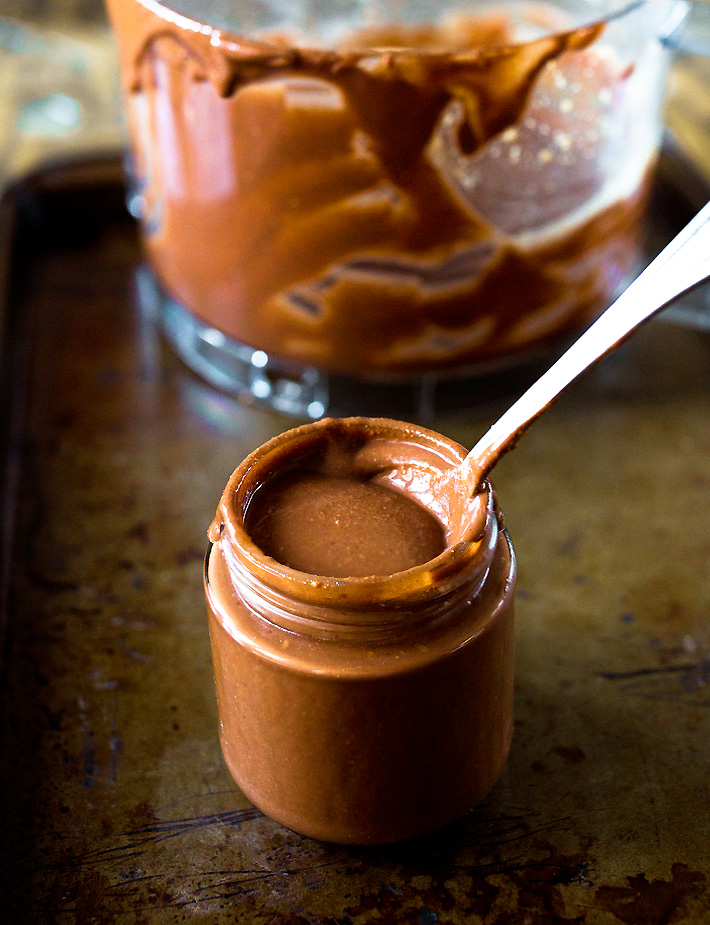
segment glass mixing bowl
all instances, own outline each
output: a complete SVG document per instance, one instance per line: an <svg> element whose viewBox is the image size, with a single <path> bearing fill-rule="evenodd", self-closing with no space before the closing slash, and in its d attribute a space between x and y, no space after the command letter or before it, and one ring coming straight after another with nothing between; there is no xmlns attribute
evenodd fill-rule
<svg viewBox="0 0 710 925"><path fill-rule="evenodd" d="M474 396L489 377L512 383L515 371L559 348L610 303L636 269L643 212L661 131L660 115L670 36L676 34L690 7L684 0L496 2L429 4L415 0L212 0L198 3L193 0L107 0L119 45L132 144L130 204L141 223L149 265L141 280L142 296L159 307L168 337L187 364L217 386L289 413L312 418L350 412L424 415L439 382L473 378ZM403 391L416 397L411 411L400 403Z"/></svg>

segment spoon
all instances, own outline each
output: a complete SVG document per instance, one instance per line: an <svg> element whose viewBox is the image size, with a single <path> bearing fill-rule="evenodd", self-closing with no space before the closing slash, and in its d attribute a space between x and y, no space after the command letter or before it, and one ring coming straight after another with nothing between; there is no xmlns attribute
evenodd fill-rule
<svg viewBox="0 0 710 925"><path fill-rule="evenodd" d="M522 435L570 383L592 364L599 361L623 342L639 326L678 297L710 277L710 201L622 294L534 384L495 422L451 474L469 486L471 495L479 491L482 482L501 457L515 446Z"/></svg>

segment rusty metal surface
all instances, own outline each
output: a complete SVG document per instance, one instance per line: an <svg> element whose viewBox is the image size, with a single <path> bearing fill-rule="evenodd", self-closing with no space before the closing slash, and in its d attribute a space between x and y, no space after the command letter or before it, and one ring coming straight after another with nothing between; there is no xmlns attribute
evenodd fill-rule
<svg viewBox="0 0 710 925"><path fill-rule="evenodd" d="M8 349L16 361L9 388L15 440L5 447L5 486L16 503L6 509L7 619L3 659L3 756L1 778L5 921L43 923L227 921L241 923L511 923L626 923L632 925L709 921L710 892L710 336L656 320L559 402L500 465L495 480L520 562L516 648L516 733L504 775L484 803L459 824L415 843L378 849L337 848L302 838L261 816L237 790L221 761L201 577L205 531L228 475L246 452L293 422L236 404L199 383L165 348L152 318L141 315L133 294L133 270L140 256L133 228L111 201L73 191L70 225L64 205L40 196L14 253ZM436 428L470 445L493 418L495 408L436 419ZM26 402L22 403L22 369L29 371Z"/></svg>

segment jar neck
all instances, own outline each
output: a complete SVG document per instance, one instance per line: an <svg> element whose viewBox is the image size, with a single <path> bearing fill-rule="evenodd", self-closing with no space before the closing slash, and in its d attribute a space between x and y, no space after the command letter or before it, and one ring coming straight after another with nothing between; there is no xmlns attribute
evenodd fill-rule
<svg viewBox="0 0 710 925"><path fill-rule="evenodd" d="M224 538L209 546L206 571L208 588L212 556L221 555L231 585L245 606L262 618L286 631L319 638L366 639L370 643L387 642L420 629L430 629L445 622L465 604L475 599L485 582L491 567L500 532L499 518L492 497L488 506L483 536L476 541L451 547L426 566L393 575L361 580L353 579L338 579L339 595L334 586L325 589L323 579L294 571L290 581L274 581L254 571L244 549Z"/></svg>
<svg viewBox="0 0 710 925"><path fill-rule="evenodd" d="M501 527L495 494L488 482L477 496L469 498L462 487L441 478L466 456L463 447L424 429L378 419L351 419L340 422L316 422L274 439L254 453L235 472L226 489L210 532L210 559L216 558L206 575L209 591L210 575L218 571L250 611L289 632L322 638L359 638L372 642L411 633L415 627L429 627L444 621L479 594L493 563ZM333 441L353 455L355 469L364 479L381 472L394 473L393 484L414 491L414 481L420 487L425 476L429 487L445 485L438 498L431 501L446 528L449 543L442 553L422 565L392 574L353 578L333 578L308 574L285 566L264 554L252 540L245 526L247 509L255 492L284 467L315 458L322 461Z"/></svg>

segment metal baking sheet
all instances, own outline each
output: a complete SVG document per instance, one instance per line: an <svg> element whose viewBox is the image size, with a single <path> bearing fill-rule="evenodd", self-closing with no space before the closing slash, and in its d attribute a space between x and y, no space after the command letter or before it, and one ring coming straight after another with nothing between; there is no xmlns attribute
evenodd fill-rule
<svg viewBox="0 0 710 925"><path fill-rule="evenodd" d="M9 193L2 206L4 287L1 398L3 521L2 598L2 857L4 921L42 923L226 921L244 923L477 923L645 923L707 922L710 887L710 336L698 329L657 319L558 401L496 470L495 481L520 562L516 646L516 728L510 760L489 798L458 824L427 838L389 848L342 848L303 839L264 817L238 792L221 759L201 578L205 533L227 477L245 453L294 422L238 403L206 386L180 365L134 297L134 271L141 258L135 228L123 212L117 164L103 163L44 171ZM648 232L653 248L669 238L694 209L671 178L660 173ZM471 446L502 407L464 411L434 420L435 428Z"/></svg>

